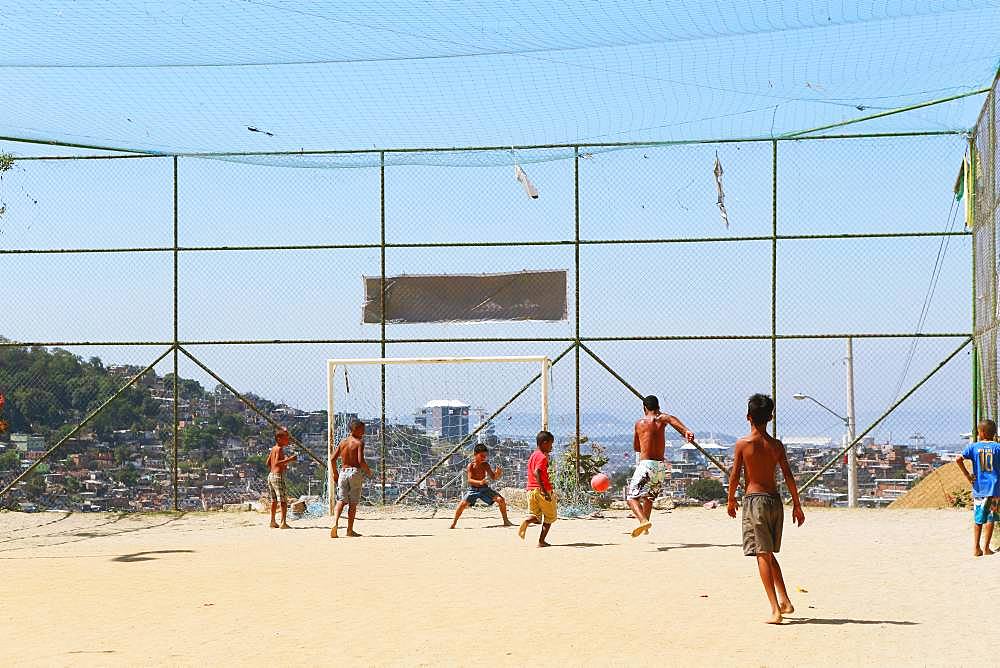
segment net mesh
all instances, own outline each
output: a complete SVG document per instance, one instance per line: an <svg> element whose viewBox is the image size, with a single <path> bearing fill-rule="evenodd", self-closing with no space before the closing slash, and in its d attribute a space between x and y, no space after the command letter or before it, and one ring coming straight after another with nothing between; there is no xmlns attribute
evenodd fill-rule
<svg viewBox="0 0 1000 668"><path fill-rule="evenodd" d="M160 349L173 345L174 329L186 353L180 359L182 413L176 431L171 410L138 423L115 411L115 433L86 434L80 452L58 450L47 460L49 483L32 477L29 503L60 509L79 502L58 476L82 476L104 500L125 481L128 508L173 506L172 466L180 466L176 502L186 510L260 498L266 487L262 461L273 438L273 425L222 386L222 378L319 457L304 456L288 470L291 494L322 497L326 427L323 360L342 357L561 354L577 337L639 392L656 394L703 438L728 443L742 432L746 394L777 389L779 436L840 435L820 409L809 413L789 394L805 390L841 409L843 340L855 332L859 432L964 340L969 329L971 236L955 229L954 176L968 145L966 136L950 135L743 142L624 149L526 167L543 196L528 199L507 163L458 168L423 165L327 172L179 157L175 184L172 158L16 161L0 181L7 212L0 221L0 262L14 279L5 295L3 335L20 342L57 342L85 360L98 355L105 364L147 364L156 354L135 357L126 349L156 342ZM574 293L565 322L386 324L385 329L361 322L362 276L380 275L487 272L566 268ZM586 455L602 447L617 498L632 466L631 426L642 410L633 393L586 351L580 351L580 405L576 405L574 353L554 368L552 430L556 435L555 469L565 473L578 418ZM878 446L917 434L943 449L955 449L969 425L967 367L956 357L929 391L915 393L874 437ZM31 464L29 449L80 418L62 408L17 423L2 439L2 486ZM65 391L65 383L46 375L8 375L0 364L0 390L9 392L8 414ZM682 498L698 477L719 475L694 453L673 446L670 494ZM409 398L400 403L389 377L388 412L401 421L433 397L418 398L421 383L396 381ZM717 154L723 164L730 228L720 220L712 168ZM980 205L995 215L995 166L979 173ZM977 259L977 287L991 291L996 249ZM380 470L413 482L412 458L401 456ZM151 382L162 399L171 365L161 362ZM440 480L448 512L463 481ZM989 130L978 135L980 163L992 157ZM977 246L995 244L992 224L975 230ZM534 394L522 396L508 411L536 411ZM149 450L142 458L115 455L118 446ZM491 380L506 392L521 385L506 376ZM844 489L839 465L824 487ZM175 312L173 226L178 236ZM167 472L154 454L158 444L167 461ZM472 378L469 387L487 388L487 379ZM994 312L977 305L988 324ZM646 293L663 308L649 309ZM173 458L173 430L181 451ZM829 443L817 457L831 457Z"/></svg>
<svg viewBox="0 0 1000 668"><path fill-rule="evenodd" d="M107 0L83 4L67 0L5 5L2 69L5 85L2 136L155 152L202 151L266 151L560 144L778 136L975 90L989 83L999 60L994 28L1000 21L1000 6L989 0L833 2L827 0L640 3L590 0L571 4L518 0L500 5L484 1L436 3L252 0L166 1ZM869 131L964 129L970 127L982 100L977 98L880 119ZM393 155L398 162L495 164L496 154ZM372 165L371 154L311 158L314 167Z"/></svg>
<svg viewBox="0 0 1000 668"><path fill-rule="evenodd" d="M534 437L541 426L541 380L532 381L541 371L541 362L475 362L440 364L413 363L385 366L385 422L382 421L382 373L380 365L342 363L336 369L332 380L336 423L334 442L346 437L351 419L360 419L366 423L366 458L375 475L364 487L364 498L371 503L394 503L402 501L417 505L455 505L468 487L464 470L477 443L490 447L490 463L505 473L492 484L497 489L524 486L526 461L534 447Z"/></svg>
<svg viewBox="0 0 1000 668"><path fill-rule="evenodd" d="M996 99L1000 86L999 78L994 85L978 119L972 141L973 148L971 166L973 177L973 229L975 256L975 335L978 359L978 410L981 416L997 420L1000 389L998 382L997 328L1000 323L997 284L997 227L1000 222L1000 207L998 203L1000 188L999 161L997 147L998 124Z"/></svg>

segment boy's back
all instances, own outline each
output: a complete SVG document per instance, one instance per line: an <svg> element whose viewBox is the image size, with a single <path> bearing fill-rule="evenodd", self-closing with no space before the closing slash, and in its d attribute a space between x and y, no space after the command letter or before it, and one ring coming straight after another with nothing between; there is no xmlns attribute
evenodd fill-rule
<svg viewBox="0 0 1000 668"><path fill-rule="evenodd" d="M361 454L364 444L363 439L349 435L340 442L336 451L343 463L343 467L348 468L360 468Z"/></svg>
<svg viewBox="0 0 1000 668"><path fill-rule="evenodd" d="M746 474L746 494L765 493L775 494L778 490L775 472L784 459L784 448L782 442L765 433L759 432L754 432L738 440L735 446L734 455L738 460L742 461Z"/></svg>
<svg viewBox="0 0 1000 668"><path fill-rule="evenodd" d="M962 458L972 461L973 496L979 498L1000 496L1000 447L1000 443L993 441L979 441L968 446L962 453Z"/></svg>

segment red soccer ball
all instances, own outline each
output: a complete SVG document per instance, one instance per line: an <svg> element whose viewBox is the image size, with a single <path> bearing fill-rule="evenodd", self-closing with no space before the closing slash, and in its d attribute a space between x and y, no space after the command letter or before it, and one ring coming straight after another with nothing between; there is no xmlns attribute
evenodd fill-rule
<svg viewBox="0 0 1000 668"><path fill-rule="evenodd" d="M592 489L597 493L601 493L605 492L609 489L611 482L608 476L603 473L598 473L592 477L591 482Z"/></svg>

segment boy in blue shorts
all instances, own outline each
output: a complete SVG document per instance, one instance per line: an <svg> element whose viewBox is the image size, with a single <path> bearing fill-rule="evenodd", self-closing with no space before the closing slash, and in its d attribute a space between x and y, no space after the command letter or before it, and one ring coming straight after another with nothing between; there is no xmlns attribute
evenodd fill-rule
<svg viewBox="0 0 1000 668"><path fill-rule="evenodd" d="M997 470L1000 466L1000 443L996 442L997 424L992 420L984 419L977 425L978 441L968 446L956 460L964 475L973 486L974 524L974 553L976 557L993 554L990 546L995 522L1000 521L1000 475ZM965 464L966 459L971 460L973 472L970 474ZM985 538L985 548L980 547L980 537ZM986 530L982 531L985 524Z"/></svg>
<svg viewBox="0 0 1000 668"><path fill-rule="evenodd" d="M502 467L498 467L494 470L488 463L488 448L483 444L477 444L474 449L474 455L466 470L469 488L465 496L456 509L453 522L449 528L454 529L465 508L472 506L478 501L482 501L485 505L489 506L496 502L500 510L504 526L514 526L508 519L505 499L489 486L490 479L494 481L500 478L503 471Z"/></svg>

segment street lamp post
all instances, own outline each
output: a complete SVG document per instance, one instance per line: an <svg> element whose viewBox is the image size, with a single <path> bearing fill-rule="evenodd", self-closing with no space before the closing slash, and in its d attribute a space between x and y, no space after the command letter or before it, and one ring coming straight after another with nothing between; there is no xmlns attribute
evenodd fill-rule
<svg viewBox="0 0 1000 668"><path fill-rule="evenodd" d="M853 442L851 424L851 420L847 417L841 415L831 409L811 396L800 393L795 393L792 397L797 400L809 400L816 404L842 421L844 426L847 437L851 439L848 443ZM856 494L852 494L851 490L856 488L851 485L856 482L856 472L852 474L851 465L851 458L848 454L848 507L856 507ZM856 466L856 459L853 464Z"/></svg>
<svg viewBox="0 0 1000 668"><path fill-rule="evenodd" d="M840 415L811 396L800 393L793 394L793 398L797 400L809 399L842 421L845 427L848 444L854 444L856 429L854 393L853 364L853 351L852 340L849 336L846 340L846 389L847 417ZM856 509L858 501L857 458L856 447L851 447L848 451L848 507Z"/></svg>
<svg viewBox="0 0 1000 668"><path fill-rule="evenodd" d="M849 336L846 340L846 386L847 432L848 444L853 444L855 440L856 428L854 394L853 361L853 351L852 340ZM848 451L848 508L856 508L858 500L858 468L856 447L851 447Z"/></svg>

